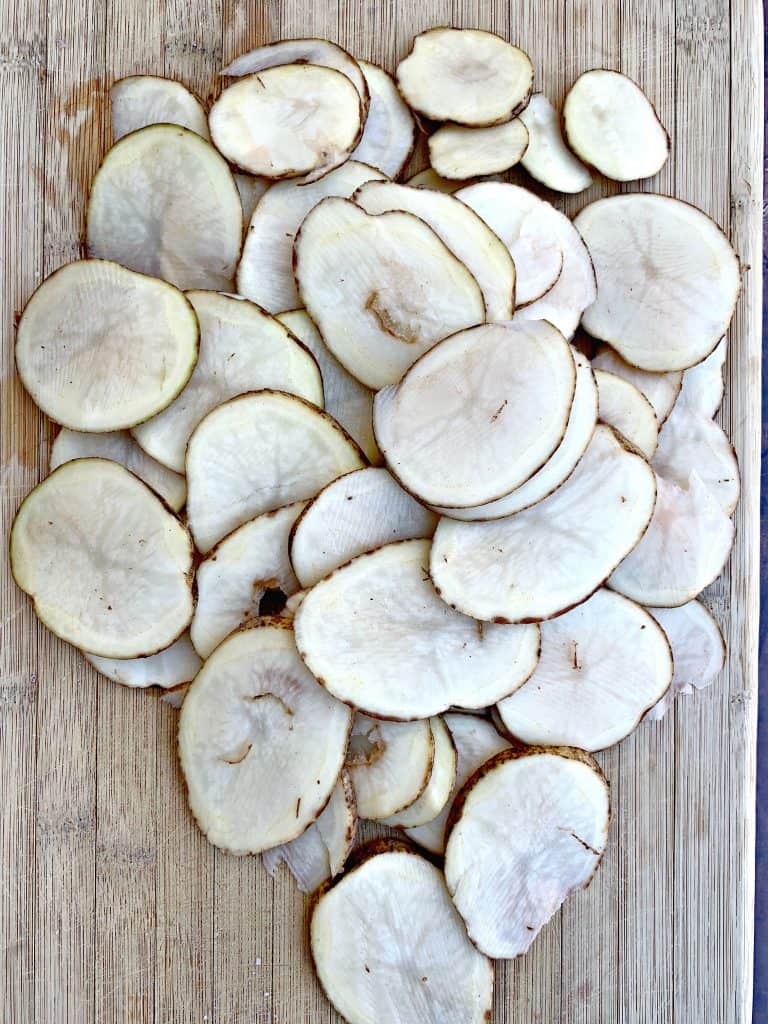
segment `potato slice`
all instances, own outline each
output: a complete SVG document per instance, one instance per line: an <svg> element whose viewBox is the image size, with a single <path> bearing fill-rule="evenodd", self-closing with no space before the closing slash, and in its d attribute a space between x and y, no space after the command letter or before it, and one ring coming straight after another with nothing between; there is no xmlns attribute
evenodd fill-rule
<svg viewBox="0 0 768 1024"><path fill-rule="evenodd" d="M435 752L435 741L428 720L408 722L386 722L357 713L354 720L345 766L350 775L355 792L359 817L374 820L385 818L409 807L424 793L431 776Z"/></svg>
<svg viewBox="0 0 768 1024"><path fill-rule="evenodd" d="M247 232L253 214L260 200L273 183L269 179L243 173L235 173L233 177L240 197L242 207L244 232Z"/></svg>
<svg viewBox="0 0 768 1024"><path fill-rule="evenodd" d="M730 323L741 286L740 263L724 233L707 215L689 204L663 195L632 193L601 199L584 208L573 222L585 240L594 263L598 289L597 299L584 313L583 326L595 337L612 345L627 362L649 371L681 370L696 364L712 352Z"/></svg>
<svg viewBox="0 0 768 1024"><path fill-rule="evenodd" d="M720 628L711 611L700 602L695 600L676 608L648 608L651 614L664 630L671 645L674 663L674 672L671 687L664 696L646 715L647 720L659 720L670 708L679 694L689 694L694 690L708 687L722 670L725 660L725 645Z"/></svg>
<svg viewBox="0 0 768 1024"><path fill-rule="evenodd" d="M209 123L212 140L221 153L230 161L245 171L272 179L295 177L318 171L324 173L345 161L360 140L364 118L364 109L359 94L348 78L339 71L315 65L293 63L272 67L240 79L224 90L210 111Z"/></svg>
<svg viewBox="0 0 768 1024"><path fill-rule="evenodd" d="M461 187L466 187L474 182L451 180L441 178L432 168L428 168L411 176L405 183L408 187L427 189L442 192L448 194L455 194Z"/></svg>
<svg viewBox="0 0 768 1024"><path fill-rule="evenodd" d="M391 471L404 487L426 504L470 508L496 499L520 486L545 464L564 437L575 392L576 371L572 349L559 332L547 322L488 324L454 334L425 354L397 384L379 392L374 403L374 428L377 441Z"/></svg>
<svg viewBox="0 0 768 1024"><path fill-rule="evenodd" d="M241 247L242 229L242 209L238 191L227 163L210 144L191 131L177 126L153 125L135 132L116 143L107 153L92 183L87 212L88 255L113 260L130 269L167 280L181 289L229 289Z"/></svg>
<svg viewBox="0 0 768 1024"><path fill-rule="evenodd" d="M117 683L133 688L144 688L156 686L166 689L171 689L192 681L203 663L192 645L188 632L184 632L175 642L165 649L147 657L131 659L110 659L85 653L85 658L105 677Z"/></svg>
<svg viewBox="0 0 768 1024"><path fill-rule="evenodd" d="M628 381L641 391L652 405L660 428L670 414L680 393L683 377L683 371L655 372L642 370L629 364L610 346L601 343L591 363L595 370L605 370L619 376Z"/></svg>
<svg viewBox="0 0 768 1024"><path fill-rule="evenodd" d="M434 28L416 35L410 54L398 65L396 76L399 89L412 109L431 120L452 122L476 127L506 122L526 106L530 98L533 78L533 67L527 54L493 33L474 29Z"/></svg>
<svg viewBox="0 0 768 1024"><path fill-rule="evenodd" d="M234 634L217 648L198 674L184 699L179 722L179 753L192 811L203 833L213 845L235 854L257 853L295 839L320 816L332 793L342 768L353 713L319 686L298 658L289 619L264 619L252 628Z"/></svg>
<svg viewBox="0 0 768 1024"><path fill-rule="evenodd" d="M522 166L535 179L553 190L571 194L579 193L591 185L592 177L589 171L568 148L563 139L560 126L560 117L549 99L543 93L535 93L527 106L518 116L528 130L529 140L528 146L521 159Z"/></svg>
<svg viewBox="0 0 768 1024"><path fill-rule="evenodd" d="M452 706L482 708L516 690L532 672L538 657L539 635L536 625L517 627L481 624L450 609L436 594L428 576L429 540L412 540L390 544L353 560L316 585L303 599L295 618L297 646L310 669L334 695L372 716L406 720L439 714Z"/></svg>
<svg viewBox="0 0 768 1024"><path fill-rule="evenodd" d="M583 751L561 747L503 751L480 768L464 787L454 804L449 822L444 864L446 883L473 943L490 957L511 958L527 952L539 931L572 892L587 886L600 863L606 845L611 811L608 785L596 761Z"/></svg>
<svg viewBox="0 0 768 1024"><path fill-rule="evenodd" d="M667 161L670 145L669 137L654 108L639 86L627 76L615 71L597 68L579 75L567 94L563 106L563 122L569 145L585 161L607 177L620 182L650 177L656 174Z"/></svg>
<svg viewBox="0 0 768 1024"><path fill-rule="evenodd" d="M352 154L352 159L373 166L392 179L398 177L408 160L415 142L416 125L408 107L403 101L391 76L381 68L366 61L360 61L359 66L368 87L370 102L361 140Z"/></svg>
<svg viewBox="0 0 768 1024"><path fill-rule="evenodd" d="M185 127L209 141L209 134L206 114L199 100L179 82L166 78L148 75L136 75L123 78L115 82L110 90L112 134L114 143L124 136L149 125L158 124L172 124Z"/></svg>
<svg viewBox="0 0 768 1024"><path fill-rule="evenodd" d="M428 783L416 801L403 810L384 819L383 823L389 826L402 828L422 826L432 821L444 808L453 789L456 777L457 754L449 731L441 718L436 716L429 720L434 746L434 757Z"/></svg>
<svg viewBox="0 0 768 1024"><path fill-rule="evenodd" d="M188 513L189 525L198 548L203 554L236 527L257 516L290 503L312 497L334 478L366 465L359 449L334 420L302 399L281 392L263 390L238 397L217 407L204 418L192 434L187 449Z"/></svg>
<svg viewBox="0 0 768 1024"><path fill-rule="evenodd" d="M76 431L109 432L132 426L166 408L188 382L198 357L198 324L190 303L170 284L141 275L105 260L80 260L61 267L41 284L27 303L18 326L16 342L16 364L21 381L37 405L55 421Z"/></svg>
<svg viewBox="0 0 768 1024"><path fill-rule="evenodd" d="M714 417L722 401L724 390L724 366L727 353L727 340L722 338L712 353L700 363L684 371L682 379L682 385L678 401L680 405L709 418Z"/></svg>
<svg viewBox="0 0 768 1024"><path fill-rule="evenodd" d="M14 520L10 540L10 567L17 585L33 599L36 614L53 633L85 651L108 658L133 658L153 654L171 645L188 626L193 613L192 578L192 547L188 532L144 483L114 461L91 458L65 462L27 495Z"/></svg>
<svg viewBox="0 0 768 1024"><path fill-rule="evenodd" d="M313 209L303 223L295 243L295 269L298 288L306 308L329 348L350 373L368 387L378 389L399 380L406 369L441 338L484 320L485 314L481 289L467 269L424 222L408 213L392 212L371 216L350 201L338 198L326 198Z"/></svg>
<svg viewBox="0 0 768 1024"><path fill-rule="evenodd" d="M394 541L432 537L437 523L436 515L422 506L398 485L385 468L365 468L348 474L328 484L309 505L296 523L291 536L290 557L298 579L303 587L311 587L335 569L357 556Z"/></svg>
<svg viewBox="0 0 768 1024"><path fill-rule="evenodd" d="M627 449L610 428L599 423L582 458L567 481L545 500L505 519L484 523L462 523L445 518L439 522L432 545L430 573L439 594L454 608L484 621L527 622L553 618L585 600L605 581L624 557L638 544L651 519L655 498L655 475L643 457Z"/></svg>
<svg viewBox="0 0 768 1024"><path fill-rule="evenodd" d="M163 464L179 472L184 472L186 447L193 430L206 414L223 402L245 392L267 388L294 394L321 408L323 404L323 390L320 370L312 354L292 336L285 326L252 303L233 296L193 290L186 295L195 310L200 326L200 349L197 363L191 377L178 398L161 413L134 429L134 436L143 449Z"/></svg>
<svg viewBox="0 0 768 1024"><path fill-rule="evenodd" d="M737 459L732 445L722 428L711 419L680 405L676 405L661 431L658 448L651 463L657 473L683 488L687 487L690 472L695 470L702 482L719 501L726 515L732 515L738 503L740 492L740 477Z"/></svg>
<svg viewBox="0 0 768 1024"><path fill-rule="evenodd" d="M657 447L659 436L658 422L652 405L639 388L623 377L605 370L595 369L594 374L598 389L600 419L617 431L649 460L653 457Z"/></svg>
<svg viewBox="0 0 768 1024"><path fill-rule="evenodd" d="M429 137L428 143L430 163L438 175L449 180L465 180L472 177L500 173L507 170L520 162L528 148L529 138L527 128L519 117L503 124L480 128L471 128L450 124L442 126Z"/></svg>

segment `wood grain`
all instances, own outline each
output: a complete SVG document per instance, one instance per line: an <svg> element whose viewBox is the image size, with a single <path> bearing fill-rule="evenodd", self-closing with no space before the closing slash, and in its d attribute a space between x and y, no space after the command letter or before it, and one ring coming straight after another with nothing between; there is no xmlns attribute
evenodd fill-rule
<svg viewBox="0 0 768 1024"><path fill-rule="evenodd" d="M659 175L637 187L676 194L701 206L728 230L745 266L743 293L729 335L729 389L719 418L734 440L743 476L736 546L728 571L706 596L724 628L730 651L726 670L713 688L680 702L664 722L645 725L601 760L612 784L615 817L606 861L590 889L574 898L544 931L527 958L499 967L494 1019L509 1024L749 1024L751 1002L758 560L762 95L761 10L756 0L624 0L620 5L598 0L426 0L422 2L201 0L193 4L177 0L20 0L0 7L0 154L3 188L0 276L3 341L0 386L0 516L4 537L23 494L45 473L51 431L13 375L14 318L44 275L80 254L87 187L109 140L107 86L120 75L147 71L177 77L209 103L219 90L218 69L241 51L275 37L322 35L393 71L417 30L439 24L475 25L500 32L532 53L538 84L557 104L579 72L596 65L617 68L636 78L652 99L674 139L671 159ZM311 973L304 943L303 902L284 867L270 880L257 858L232 858L212 850L191 821L175 757L176 714L150 694L132 692L99 679L78 654L43 631L11 581L4 543L0 555L0 1018L10 1024L145 1024L330 1024L338 1021ZM534 187L570 213L619 187L600 179L588 193L567 199ZM424 167L423 143L409 170Z"/></svg>

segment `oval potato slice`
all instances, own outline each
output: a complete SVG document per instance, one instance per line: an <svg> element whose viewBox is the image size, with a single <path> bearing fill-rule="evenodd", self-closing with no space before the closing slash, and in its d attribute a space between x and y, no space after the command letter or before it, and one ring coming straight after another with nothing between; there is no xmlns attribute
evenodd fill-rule
<svg viewBox="0 0 768 1024"><path fill-rule="evenodd" d="M592 182L592 177L589 171L568 148L563 139L560 126L560 117L549 99L541 93L535 93L519 116L528 131L529 141L527 148L521 159L522 166L535 179L550 188L560 192L572 194L578 193L589 187Z"/></svg>
<svg viewBox="0 0 768 1024"><path fill-rule="evenodd" d="M676 608L648 608L650 613L663 629L672 648L674 671L671 688L645 717L650 720L659 720L670 708L679 694L690 694L694 689L702 689L710 686L724 666L726 652L724 640L719 626L711 611L700 602L695 600Z"/></svg>
<svg viewBox="0 0 768 1024"><path fill-rule="evenodd" d="M386 722L357 713L354 720L345 765L354 787L360 817L373 820L385 818L409 807L424 793L431 776L435 753L435 740L428 720L405 722Z"/></svg>
<svg viewBox="0 0 768 1024"><path fill-rule="evenodd" d="M192 645L188 632L184 632L175 642L165 649L147 657L131 659L110 659L88 654L84 655L87 661L105 677L117 683L133 688L143 688L158 686L166 690L181 686L194 678L203 663Z"/></svg>
<svg viewBox="0 0 768 1024"><path fill-rule="evenodd" d="M434 757L430 776L426 787L416 801L403 810L385 819L383 823L391 827L418 827L431 822L444 808L452 791L456 777L457 754L449 731L443 721L438 715L429 720L434 746Z"/></svg>
<svg viewBox="0 0 768 1024"><path fill-rule="evenodd" d="M147 75L136 75L123 78L115 82L110 89L111 117L113 141L117 141L124 136L152 124L173 124L185 127L209 141L209 134L206 114L198 98L177 81L162 77Z"/></svg>
<svg viewBox="0 0 768 1024"><path fill-rule="evenodd" d="M599 404L599 414L601 421L615 429L648 459L652 459L657 447L659 436L658 422L652 405L639 388L623 377L605 370L596 369L594 373L598 388Z"/></svg>
<svg viewBox="0 0 768 1024"><path fill-rule="evenodd" d="M450 124L442 126L429 137L428 143L430 163L438 175L449 180L466 180L473 177L500 173L509 169L521 161L528 147L529 141L528 129L519 117L503 124L480 128L471 128Z"/></svg>
<svg viewBox="0 0 768 1024"><path fill-rule="evenodd" d="M414 145L416 128L414 119L399 93L392 77L381 68L366 61L359 61L359 66L369 90L370 102L361 140L352 154L351 159L370 165L393 179L399 176L408 160Z"/></svg>

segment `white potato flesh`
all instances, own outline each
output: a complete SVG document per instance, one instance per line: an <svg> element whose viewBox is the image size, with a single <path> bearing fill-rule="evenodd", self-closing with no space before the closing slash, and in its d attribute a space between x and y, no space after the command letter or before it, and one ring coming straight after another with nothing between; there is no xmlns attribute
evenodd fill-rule
<svg viewBox="0 0 768 1024"><path fill-rule="evenodd" d="M529 507L544 499L566 481L583 455L593 434L597 422L598 408L597 386L589 361L577 350L573 348L572 352L576 368L576 383L573 401L565 433L561 442L551 456L540 469L523 484L505 496L492 502L472 508L435 508L441 514L461 521L478 521L502 518Z"/></svg>
<svg viewBox="0 0 768 1024"><path fill-rule="evenodd" d="M290 180L272 184L258 203L250 222L237 272L238 292L273 313L297 309L301 304L293 274L293 249L295 237L304 218L323 199L329 196L348 198L366 181L383 179L381 173L365 164L351 160L316 181Z"/></svg>
<svg viewBox="0 0 768 1024"><path fill-rule="evenodd" d="M354 720L345 764L355 791L359 817L372 820L386 818L412 805L425 790L430 779L435 753L435 741L428 720L408 722L388 722L357 714Z"/></svg>
<svg viewBox="0 0 768 1024"><path fill-rule="evenodd" d="M245 392L268 388L294 394L321 408L323 404L323 390L320 370L313 356L295 339L284 325L252 303L237 297L214 292L194 291L186 293L200 324L199 358L191 377L181 393L163 412L135 428L134 436L141 446L158 461L180 473L184 472L187 443L194 429L206 414L222 403Z"/></svg>
<svg viewBox="0 0 768 1024"><path fill-rule="evenodd" d="M589 755L571 748L534 748L523 751L504 751L485 765L465 787L454 806L445 854L445 878L454 903L465 922L469 936L478 949L496 958L512 958L527 952L539 932L571 893L587 885L598 867L607 842L610 813L609 788L596 762Z"/></svg>
<svg viewBox="0 0 768 1024"><path fill-rule="evenodd" d="M291 530L305 506L306 502L297 502L255 518L239 527L218 543L211 553L199 564L196 575L197 602L190 630L193 645L202 657L207 657L232 632L259 615L261 601L268 589L279 589L288 597L299 589L289 558L289 538Z"/></svg>
<svg viewBox="0 0 768 1024"><path fill-rule="evenodd" d="M651 614L664 630L671 645L674 663L674 672L670 689L648 713L646 719L659 721L670 708L679 694L689 694L695 689L708 688L722 670L725 660L725 646L721 630L711 611L700 602L695 600L676 608L648 608Z"/></svg>
<svg viewBox="0 0 768 1024"><path fill-rule="evenodd" d="M522 167L535 179L553 190L571 194L579 193L591 185L592 177L589 171L564 143L560 125L560 117L549 99L541 93L535 93L519 116L528 131L529 144L521 160Z"/></svg>
<svg viewBox="0 0 768 1024"><path fill-rule="evenodd" d="M62 428L52 446L48 471L52 471L61 465L74 459L94 457L108 459L117 462L140 478L166 502L173 511L178 512L186 500L186 481L183 477L157 462L144 452L127 431L120 431L104 433L88 433Z"/></svg>
<svg viewBox="0 0 768 1024"><path fill-rule="evenodd" d="M519 117L504 124L480 128L472 128L449 124L437 129L429 138L428 143L430 163L438 175L444 178L463 181L472 177L500 173L518 164L522 159L528 147L529 137L527 129Z"/></svg>
<svg viewBox="0 0 768 1024"><path fill-rule="evenodd" d="M330 481L365 464L361 452L333 419L297 397L274 391L259 391L232 399L210 412L195 429L188 443L186 464L188 491L187 507L189 524L198 549L203 553L238 526L257 516L293 502L313 497Z"/></svg>
<svg viewBox="0 0 768 1024"><path fill-rule="evenodd" d="M426 351L447 335L485 320L482 292L474 277L422 220L402 211L371 216L348 200L328 197L316 206L304 221L295 243L295 270L298 289L307 310L329 348L350 373L367 386L376 390L396 381Z"/></svg>
<svg viewBox="0 0 768 1024"><path fill-rule="evenodd" d="M360 861L318 899L311 912L310 945L319 980L330 1002L349 1024L485 1024L490 1018L493 993L493 964L474 948L451 901L441 871L403 844L379 840L362 849Z"/></svg>
<svg viewBox="0 0 768 1024"><path fill-rule="evenodd" d="M247 232L252 216L261 198L271 186L272 182L268 179L243 173L235 173L233 177L240 197L242 207L244 228Z"/></svg>
<svg viewBox="0 0 768 1024"><path fill-rule="evenodd" d="M361 140L350 158L365 163L378 169L390 178L397 178L407 162L414 145L416 128L414 119L399 93L392 77L379 66L360 60L359 65L368 87L370 102Z"/></svg>
<svg viewBox="0 0 768 1024"><path fill-rule="evenodd" d="M734 536L734 526L717 497L693 470L685 488L657 475L658 496L652 519L640 542L611 575L609 582L611 588L645 605L675 607L692 600L721 573L729 556Z"/></svg>
<svg viewBox="0 0 768 1024"><path fill-rule="evenodd" d="M641 370L628 363L610 346L601 343L591 363L595 369L605 370L621 377L630 382L642 392L651 404L656 415L659 426L663 424L672 410L679 396L683 379L683 371L656 372Z"/></svg>
<svg viewBox="0 0 768 1024"><path fill-rule="evenodd" d="M508 622L540 621L555 617L587 599L603 583L643 536L653 513L656 492L655 475L643 457L628 450L610 428L599 423L581 460L565 483L544 500L505 519L488 522L462 523L445 518L439 522L432 546L430 572L435 586L443 599L458 610L482 620Z"/></svg>
<svg viewBox="0 0 768 1024"><path fill-rule="evenodd" d="M401 484L426 504L455 507L473 507L507 495L539 470L563 440L574 398L576 373L572 348L552 325L542 321L527 323L486 324L448 337L415 363L399 383L378 393L374 402L374 431L387 465Z"/></svg>
<svg viewBox="0 0 768 1024"><path fill-rule="evenodd" d="M640 368L653 371L683 370L699 362L712 352L729 325L741 286L741 264L723 232L707 215L687 203L662 195L631 193L601 199L582 209L573 222L585 240L595 267L598 292L596 300L584 313L583 325L591 335L610 344L628 362Z"/></svg>
<svg viewBox="0 0 768 1024"><path fill-rule="evenodd" d="M112 260L136 271L161 278L182 289L230 289L240 251L242 235L242 207L233 176L224 158L207 142L185 128L155 124L123 138L108 151L93 182L88 204L87 229L89 255Z"/></svg>
<svg viewBox="0 0 768 1024"><path fill-rule="evenodd" d="M471 182L452 180L441 178L432 168L428 168L411 176L405 183L410 187L433 190L449 194L453 194L463 187L467 187Z"/></svg>
<svg viewBox="0 0 768 1024"><path fill-rule="evenodd" d="M188 626L192 616L192 548L188 532L144 483L114 461L92 458L65 462L27 495L14 520L10 540L10 564L15 583L33 599L36 614L53 633L85 651L107 658L133 658L153 654L171 645Z"/></svg>
<svg viewBox="0 0 768 1024"><path fill-rule="evenodd" d="M457 754L449 731L440 717L433 717L429 721L434 743L434 757L430 776L427 785L417 800L405 809L385 819L383 823L389 826L402 828L422 826L432 821L444 808L452 791L456 777Z"/></svg>
<svg viewBox="0 0 768 1024"><path fill-rule="evenodd" d="M120 79L113 84L110 91L112 135L115 142L127 134L153 124L176 124L193 131L205 139L209 139L208 127L206 114L199 100L180 83L174 80L150 75L137 75Z"/></svg>
<svg viewBox="0 0 768 1024"><path fill-rule="evenodd" d="M451 251L466 267L475 278L483 293L487 321L510 320L514 311L515 281L515 267L509 251L504 244L475 212L454 197L440 192L406 186L390 182L369 182L357 190L353 197L354 201L371 215L398 210L411 213L426 222Z"/></svg>
<svg viewBox="0 0 768 1024"><path fill-rule="evenodd" d="M507 732L527 744L571 745L589 751L602 750L619 742L637 726L647 711L661 699L671 685L673 669L672 655L665 633L642 606L602 587L591 598L569 612L541 626L541 656L532 677L514 694L496 706Z"/></svg>
<svg viewBox="0 0 768 1024"><path fill-rule="evenodd" d="M687 487L690 472L695 471L700 479L720 503L725 513L730 516L734 511L740 497L740 477L737 459L732 445L722 428L710 418L678 404L673 410L660 432L658 448L651 463L659 475L683 488Z"/></svg>
<svg viewBox="0 0 768 1024"><path fill-rule="evenodd" d="M656 450L659 438L659 425L652 405L639 388L620 375L605 370L595 369L594 374L598 389L600 420L616 430L648 459L652 458Z"/></svg>
<svg viewBox="0 0 768 1024"><path fill-rule="evenodd" d="M344 162L358 142L361 134L364 112L360 96L348 78L339 71L314 65L293 63L273 67L239 79L223 91L209 113L209 127L214 144L227 159L249 173L275 179L300 176L319 169L328 170Z"/></svg>
<svg viewBox="0 0 768 1024"><path fill-rule="evenodd" d="M727 352L727 340L722 338L712 353L700 363L684 371L681 390L678 400L680 405L710 418L715 415L722 401L724 390L724 369Z"/></svg>
<svg viewBox="0 0 768 1024"><path fill-rule="evenodd" d="M67 264L45 280L31 296L20 319L16 339L16 363L20 379L37 405L53 420L76 431L109 432L133 426L167 407L187 383L198 358L198 326L193 307L177 289L165 282L138 274L109 261L88 259Z"/></svg>
<svg viewBox="0 0 768 1024"><path fill-rule="evenodd" d="M371 463L375 464L381 462L381 455L376 444L373 431L373 407L374 393L363 385L344 368L326 346L315 325L304 310L296 309L278 315L278 319L309 349L319 365L322 377L325 409L347 432L358 445Z"/></svg>
<svg viewBox="0 0 768 1024"><path fill-rule="evenodd" d="M190 806L200 828L211 843L234 854L256 853L294 839L319 817L332 792L341 771L351 726L351 711L317 684L298 657L289 620L267 618L254 627L237 633L221 644L205 664L188 690L182 707L179 726L179 755L188 790Z"/></svg>
<svg viewBox="0 0 768 1024"><path fill-rule="evenodd" d="M410 107L429 119L473 126L485 126L508 121L527 104L532 90L533 67L527 54L493 33L472 29L433 28L416 36L410 53L398 66L396 74L398 86Z"/></svg>
<svg viewBox="0 0 768 1024"><path fill-rule="evenodd" d="M133 688L145 688L155 686L165 689L174 688L191 681L200 669L202 662L191 642L189 635L186 631L175 642L165 649L147 657L131 659L109 659L85 653L86 659L105 677L117 683Z"/></svg>
<svg viewBox="0 0 768 1024"><path fill-rule="evenodd" d="M627 76L615 71L597 68L581 74L567 93L563 107L563 123L569 145L582 159L608 178L619 181L629 181L650 177L656 174L666 162L669 154L669 137L654 108L639 86Z"/></svg>
<svg viewBox="0 0 768 1024"><path fill-rule="evenodd" d="M437 523L437 516L421 505L398 485L386 469L373 467L355 471L328 484L311 503L296 524L291 537L290 557L301 587L310 588L332 571L357 556L394 541L432 537Z"/></svg>
<svg viewBox="0 0 768 1024"><path fill-rule="evenodd" d="M445 806L435 818L426 824L404 830L409 838L434 854L442 856L445 848L445 828L454 797L482 764L503 750L509 748L509 744L496 730L490 722L475 715L450 713L444 716L444 723L450 731L457 758L455 780Z"/></svg>
<svg viewBox="0 0 768 1024"><path fill-rule="evenodd" d="M438 597L428 575L429 540L412 540L389 545L359 557L330 575L309 591L295 614L296 643L311 672L337 697L371 715L403 720L429 717L453 707L483 708L511 693L529 677L538 659L539 635L537 626L484 625L454 611Z"/></svg>

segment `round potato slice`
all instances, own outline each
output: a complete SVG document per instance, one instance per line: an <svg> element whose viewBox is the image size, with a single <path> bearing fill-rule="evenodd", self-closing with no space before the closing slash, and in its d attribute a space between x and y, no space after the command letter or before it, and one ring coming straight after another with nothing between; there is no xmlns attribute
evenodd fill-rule
<svg viewBox="0 0 768 1024"><path fill-rule="evenodd" d="M410 807L424 792L431 777L435 752L435 741L428 720L408 722L386 722L359 714L354 719L345 765L353 783L360 817L373 820L384 818Z"/></svg>
<svg viewBox="0 0 768 1024"><path fill-rule="evenodd" d="M559 332L545 321L526 323L488 324L458 333L440 343L416 362L398 384L379 392L374 403L374 430L380 448L392 473L407 490L427 504L455 507L473 507L496 499L517 488L541 468L563 439L574 398L576 375L572 349Z"/></svg>
<svg viewBox="0 0 768 1024"><path fill-rule="evenodd" d="M20 378L36 404L55 421L76 431L109 432L135 425L167 407L187 383L198 358L198 323L193 309L183 295L168 283L133 272L105 260L82 260L66 265L46 279L32 295L19 322L16 343L16 363Z"/></svg>
<svg viewBox="0 0 768 1024"><path fill-rule="evenodd" d="M583 325L591 335L612 345L627 362L650 371L680 370L695 365L712 352L729 325L741 286L740 263L725 235L711 219L692 205L666 196L635 192L601 199L582 209L573 223L584 238L594 263L598 290L596 301L584 312Z"/></svg>
<svg viewBox="0 0 768 1024"><path fill-rule="evenodd" d="M186 293L200 323L200 346L198 360L191 377L178 398L161 413L135 428L134 436L144 450L160 462L180 473L184 472L186 447L193 430L205 415L220 404L242 393L267 388L294 394L321 408L323 404L323 390L320 370L312 354L293 337L285 326L252 303L238 297L211 292L195 291Z"/></svg>
<svg viewBox="0 0 768 1024"><path fill-rule="evenodd" d="M359 94L348 78L339 71L318 65L293 63L274 66L240 79L224 90L209 112L209 127L214 144L227 159L248 172L272 179L296 177L320 169L324 172L344 162L360 139L364 117L364 109Z"/></svg>
<svg viewBox="0 0 768 1024"><path fill-rule="evenodd" d="M361 452L339 425L327 415L303 400L282 392L264 390L237 397L217 407L204 418L192 434L187 448L188 518L191 531L199 550L204 553L236 527L261 514L291 503L313 497L330 481L365 464Z"/></svg>
<svg viewBox="0 0 768 1024"><path fill-rule="evenodd" d="M537 626L513 627L481 624L452 610L437 595L428 577L429 540L412 540L391 544L359 557L332 573L308 592L295 614L296 643L310 670L333 694L372 716L401 720L423 718L440 713L452 706L482 708L516 690L532 672L538 657L539 636Z"/></svg>
<svg viewBox="0 0 768 1024"><path fill-rule="evenodd" d="M464 787L456 800L449 820L444 869L448 888L474 945L491 957L512 958L527 952L539 931L571 893L588 884L599 866L607 841L610 815L609 788L596 761L583 751L565 747L535 748L503 751L480 768Z"/></svg>
<svg viewBox="0 0 768 1024"><path fill-rule="evenodd" d="M93 182L88 204L87 231L89 255L113 260L133 270L161 278L182 289L229 290L240 251L242 235L242 210L239 194L227 163L208 142L183 127L155 124L124 137L109 150Z"/></svg>
<svg viewBox="0 0 768 1024"><path fill-rule="evenodd" d="M422 826L433 820L444 809L455 783L457 757L456 750L449 731L441 718L436 716L429 720L434 746L434 757L431 771L427 785L417 800L405 809L385 819L383 823L389 826L402 828Z"/></svg>
<svg viewBox="0 0 768 1024"><path fill-rule="evenodd" d="M592 182L591 174L566 146L561 133L560 117L549 99L541 93L535 93L519 116L528 131L529 141L527 148L521 159L522 166L534 178L546 186L557 191L572 194L578 193L589 187Z"/></svg>
<svg viewBox="0 0 768 1024"><path fill-rule="evenodd" d="M730 516L734 512L740 496L740 477L737 459L732 445L722 428L711 419L680 405L676 405L661 431L658 445L652 464L657 473L681 487L687 487L690 472L695 470L699 478L719 501L725 513Z"/></svg>
<svg viewBox="0 0 768 1024"><path fill-rule="evenodd" d="M294 839L320 816L334 789L342 767L351 725L352 712L318 685L298 658L289 619L266 619L249 629L237 633L221 644L201 669L183 701L179 725L179 755L188 790L190 807L202 831L212 844L235 854L257 853Z"/></svg>
<svg viewBox="0 0 768 1024"><path fill-rule="evenodd" d="M398 66L396 74L399 89L412 109L432 120L447 121L470 126L484 126L508 121L527 104L531 94L533 78L533 67L527 54L493 33L474 29L433 28L416 36L410 53Z"/></svg>
<svg viewBox="0 0 768 1024"><path fill-rule="evenodd" d="M359 65L370 93L370 103L361 139L351 158L374 167L393 179L399 175L407 162L414 145L416 126L409 109L401 97L391 76L380 67L365 61L360 61Z"/></svg>
<svg viewBox="0 0 768 1024"><path fill-rule="evenodd" d="M528 147L529 139L527 128L519 117L503 124L480 128L471 128L449 124L440 128L429 137L428 143L430 162L437 174L444 178L463 181L472 177L500 173L512 167L521 161Z"/></svg>
<svg viewBox="0 0 768 1024"><path fill-rule="evenodd" d="M682 385L678 401L680 405L709 418L714 417L722 401L724 390L724 366L727 353L727 342L724 337L709 356L700 363L684 371L682 379Z"/></svg>
<svg viewBox="0 0 768 1024"><path fill-rule="evenodd" d="M371 216L347 199L326 198L313 209L303 223L295 243L295 270L298 289L308 312L334 355L360 382L375 390L397 381L419 356L449 334L484 321L485 313L481 288L467 269L421 219L400 211Z"/></svg>
<svg viewBox="0 0 768 1024"><path fill-rule="evenodd" d="M600 420L617 431L649 460L653 457L657 447L659 436L658 422L652 405L639 388L623 377L605 370L595 369L594 374L598 389Z"/></svg>
<svg viewBox="0 0 768 1024"><path fill-rule="evenodd" d="M680 393L683 377L683 371L657 372L641 370L629 364L608 345L601 344L592 360L592 364L595 370L604 370L619 376L628 381L641 391L651 404L656 415L659 427L664 423L672 410Z"/></svg>
<svg viewBox="0 0 768 1024"><path fill-rule="evenodd" d="M725 659L725 646L721 630L711 611L698 601L692 601L677 608L653 608L647 609L664 630L672 649L674 670L671 687L664 696L645 716L650 720L659 720L670 708L679 694L689 694L695 689L707 688L722 670Z"/></svg>
<svg viewBox="0 0 768 1024"><path fill-rule="evenodd" d="M174 80L150 75L137 75L120 79L113 84L110 91L112 133L114 142L128 134L152 124L172 124L184 127L209 140L207 117L199 100L180 83Z"/></svg>
<svg viewBox="0 0 768 1024"><path fill-rule="evenodd" d="M14 520L10 540L10 564L15 583L33 599L36 614L53 633L85 651L107 658L134 658L152 654L171 645L188 626L193 612L192 577L192 547L188 532L144 483L114 461L91 458L64 463L27 495Z"/></svg>
<svg viewBox="0 0 768 1024"><path fill-rule="evenodd" d="M563 108L563 122L569 145L585 161L607 177L620 182L650 177L657 173L666 162L669 154L669 137L654 108L639 86L627 76L615 71L597 68L584 73L577 78L566 96Z"/></svg>
<svg viewBox="0 0 768 1024"><path fill-rule="evenodd" d="M147 657L131 659L108 659L85 653L85 658L105 677L117 683L133 688L144 688L157 686L167 690L192 681L203 663L192 645L189 635L186 631L181 637L164 650Z"/></svg>

